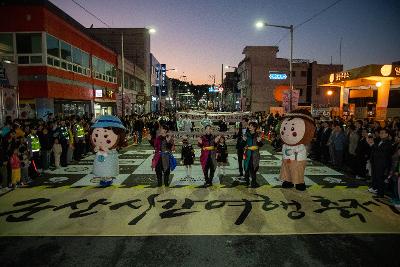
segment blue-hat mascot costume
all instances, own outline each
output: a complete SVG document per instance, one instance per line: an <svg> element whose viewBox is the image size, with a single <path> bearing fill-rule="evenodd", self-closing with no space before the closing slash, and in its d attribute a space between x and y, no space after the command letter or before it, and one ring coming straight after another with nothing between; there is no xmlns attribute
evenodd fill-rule
<svg viewBox="0 0 400 267"><path fill-rule="evenodd" d="M96 154L93 166L94 179L99 179L101 186L108 186L112 184L113 180L118 176L119 172L118 149L126 145L126 129L119 118L115 116L106 115L98 117L94 124L91 127L91 141L94 147Z"/></svg>

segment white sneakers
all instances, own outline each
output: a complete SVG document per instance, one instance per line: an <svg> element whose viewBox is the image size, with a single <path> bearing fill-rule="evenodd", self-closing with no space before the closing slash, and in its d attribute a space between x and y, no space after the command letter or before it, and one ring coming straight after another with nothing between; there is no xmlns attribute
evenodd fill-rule
<svg viewBox="0 0 400 267"><path fill-rule="evenodd" d="M367 191L373 194L377 194L378 192L379 191L375 189L371 187L370 188L369 187Z"/></svg>

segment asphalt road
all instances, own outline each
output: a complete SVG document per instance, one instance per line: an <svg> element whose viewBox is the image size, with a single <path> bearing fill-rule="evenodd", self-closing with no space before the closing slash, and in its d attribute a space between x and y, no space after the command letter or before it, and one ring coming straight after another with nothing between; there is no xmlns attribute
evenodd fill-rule
<svg viewBox="0 0 400 267"><path fill-rule="evenodd" d="M0 238L0 266L7 266L161 266L295 266L400 266L400 260L398 255L400 235L371 235L324 235L260 236L163 236L141 237L28 237Z"/></svg>

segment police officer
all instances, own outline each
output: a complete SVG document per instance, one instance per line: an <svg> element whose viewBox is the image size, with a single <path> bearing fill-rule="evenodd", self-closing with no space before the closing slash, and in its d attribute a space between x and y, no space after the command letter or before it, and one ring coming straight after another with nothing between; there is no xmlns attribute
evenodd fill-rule
<svg viewBox="0 0 400 267"><path fill-rule="evenodd" d="M41 147L39 138L36 132L36 129L32 129L30 133L27 137L28 149L30 153L30 155L32 159L33 170L31 178L32 177L39 176L40 174L41 162L40 151Z"/></svg>
<svg viewBox="0 0 400 267"><path fill-rule="evenodd" d="M76 147L75 152L75 160L79 161L81 159L83 151L83 146L84 142L85 132L83 127L79 120L77 120L77 121L74 128L74 134Z"/></svg>

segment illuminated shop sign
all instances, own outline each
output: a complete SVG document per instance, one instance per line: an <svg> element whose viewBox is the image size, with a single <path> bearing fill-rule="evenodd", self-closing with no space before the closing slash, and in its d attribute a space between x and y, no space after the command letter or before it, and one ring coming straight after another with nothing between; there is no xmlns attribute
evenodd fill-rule
<svg viewBox="0 0 400 267"><path fill-rule="evenodd" d="M166 79L166 64L161 64L161 88L162 96L168 95L167 94L167 90Z"/></svg>
<svg viewBox="0 0 400 267"><path fill-rule="evenodd" d="M269 75L269 79L272 80L283 80L287 79L287 74L285 73L270 72Z"/></svg>
<svg viewBox="0 0 400 267"><path fill-rule="evenodd" d="M338 82L336 81L341 81L347 79L351 78L350 77L350 72L340 72L338 73L334 73L330 74L329 80L331 83L335 81Z"/></svg>
<svg viewBox="0 0 400 267"><path fill-rule="evenodd" d="M103 91L101 90L95 90L95 97L99 98L103 97Z"/></svg>

